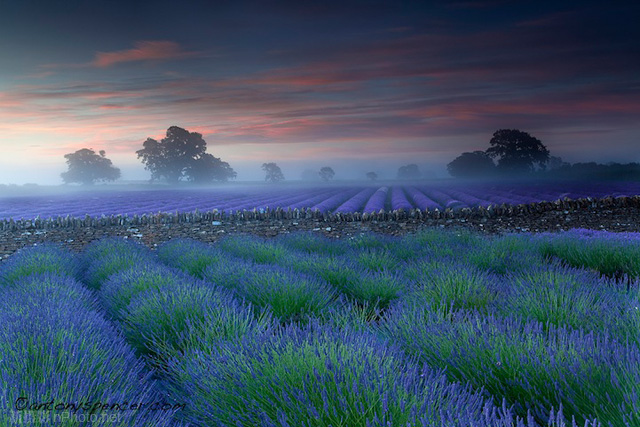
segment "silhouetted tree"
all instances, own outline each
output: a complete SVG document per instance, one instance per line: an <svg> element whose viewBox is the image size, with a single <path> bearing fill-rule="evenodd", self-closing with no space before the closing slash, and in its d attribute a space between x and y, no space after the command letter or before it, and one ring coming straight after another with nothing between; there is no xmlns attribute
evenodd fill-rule
<svg viewBox="0 0 640 427"><path fill-rule="evenodd" d="M476 151L472 152L467 152L463 153L447 165L447 170L451 176L461 178L469 178L485 176L489 176L495 173L496 166L491 158L484 151Z"/></svg>
<svg viewBox="0 0 640 427"><path fill-rule="evenodd" d="M320 169L319 173L318 173L321 179L326 182L330 180L335 176L335 172L334 171L331 167L325 166Z"/></svg>
<svg viewBox="0 0 640 427"><path fill-rule="evenodd" d="M583 179L599 181L635 181L640 180L640 164L634 163L621 164L617 163L599 164L594 162L569 164L563 161L562 167L555 169L549 169L546 173L553 177L557 177L583 180Z"/></svg>
<svg viewBox="0 0 640 427"><path fill-rule="evenodd" d="M398 173L397 175L398 179L416 179L420 178L420 172L418 166L415 164L408 164L410 165L403 166L398 169Z"/></svg>
<svg viewBox="0 0 640 427"><path fill-rule="evenodd" d="M279 166L275 163L264 163L261 168L266 172L265 181L276 182L281 181L285 179L283 174Z"/></svg>
<svg viewBox="0 0 640 427"><path fill-rule="evenodd" d="M366 173L366 176L369 180L374 181L378 178L378 176L376 172L370 172Z"/></svg>
<svg viewBox="0 0 640 427"><path fill-rule="evenodd" d="M188 131L176 126L171 126L166 133L166 137L159 141L149 138L142 144L144 148L136 152L138 157L142 159L146 169L152 173L152 180L164 178L170 183L176 183L185 177L191 181L203 181L218 180L225 181L236 176L232 168L225 162L206 153L206 143L200 133Z"/></svg>
<svg viewBox="0 0 640 427"><path fill-rule="evenodd" d="M210 183L214 181L220 181L225 182L230 179L234 179L237 175L235 171L231 168L227 162L223 162L220 158L215 157L208 153L203 153L200 157L196 158L186 170L187 179L196 183Z"/></svg>
<svg viewBox="0 0 640 427"><path fill-rule="evenodd" d="M543 170L549 158L549 151L541 142L541 141L525 132L514 129L500 129L495 132L490 142L491 147L485 151L491 158L498 158L497 166L499 170L509 173L528 172L533 172L535 164Z"/></svg>
<svg viewBox="0 0 640 427"><path fill-rule="evenodd" d="M60 174L65 183L72 183L77 182L86 185L90 185L97 181L112 181L121 177L120 170L112 165L112 161L105 156L105 151L101 150L98 155L91 149L84 148L75 152L64 155L68 166L68 171Z"/></svg>

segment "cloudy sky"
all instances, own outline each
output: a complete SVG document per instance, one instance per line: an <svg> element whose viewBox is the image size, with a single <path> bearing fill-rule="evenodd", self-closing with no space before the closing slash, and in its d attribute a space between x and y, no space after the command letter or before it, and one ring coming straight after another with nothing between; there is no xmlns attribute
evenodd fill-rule
<svg viewBox="0 0 640 427"><path fill-rule="evenodd" d="M463 152L486 148L494 130L514 127L538 137L553 153L568 161L640 161L640 7L637 2L595 1L459 1L447 2L383 1L236 1L0 0L0 183L62 183L59 174L66 169L63 155L85 147L104 151L123 172L123 179L149 179L135 154L147 137L162 138L168 127L174 125L202 133L212 154L232 164L241 180L262 179L261 163L277 161L288 179L298 179L303 169L333 165L338 178L362 177L370 169L392 178L398 167L411 162L445 177L445 164Z"/></svg>

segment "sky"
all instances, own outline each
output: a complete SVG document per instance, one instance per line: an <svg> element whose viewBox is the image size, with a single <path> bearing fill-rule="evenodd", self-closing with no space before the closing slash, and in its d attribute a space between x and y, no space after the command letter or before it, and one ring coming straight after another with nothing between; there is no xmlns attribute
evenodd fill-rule
<svg viewBox="0 0 640 427"><path fill-rule="evenodd" d="M201 133L207 142L207 151L229 163L238 173L238 180L263 180L262 162L277 162L288 180L299 179L303 171L332 166L338 179L363 178L367 171L376 171L381 178L393 178L400 166L415 162L425 174L446 177L446 164L463 152L488 149L492 133L499 129L519 129L539 138L552 154L570 162L640 162L640 6L639 2L597 1L452 1L448 2L386 1L242 1L0 0L0 184L62 184L60 173L66 170L64 155L86 147L103 151L122 172L123 180L145 180L151 177L135 154L149 136L160 140L171 125Z"/></svg>

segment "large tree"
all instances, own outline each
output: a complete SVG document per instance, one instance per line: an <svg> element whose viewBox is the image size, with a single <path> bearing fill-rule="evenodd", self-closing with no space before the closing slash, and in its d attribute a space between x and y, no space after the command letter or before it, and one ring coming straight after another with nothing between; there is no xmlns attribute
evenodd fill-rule
<svg viewBox="0 0 640 427"><path fill-rule="evenodd" d="M121 177L120 170L112 165L112 161L106 157L104 149L97 154L91 149L84 148L75 152L64 155L68 166L68 171L61 173L61 177L65 183L80 183L86 185L90 185L97 181L111 181L116 180Z"/></svg>
<svg viewBox="0 0 640 427"><path fill-rule="evenodd" d="M197 183L210 183L214 181L220 181L224 182L236 178L237 174L230 166L228 163L208 153L203 153L188 166L185 173L188 178L188 180Z"/></svg>
<svg viewBox="0 0 640 427"><path fill-rule="evenodd" d="M483 151L476 151L472 152L467 152L463 153L447 165L447 170L451 176L459 178L470 178L486 176L491 176L495 171L496 167L492 159Z"/></svg>
<svg viewBox="0 0 640 427"><path fill-rule="evenodd" d="M327 166L325 166L320 169L319 173L318 173L321 179L326 182L330 180L335 176L335 172L334 171L331 167Z"/></svg>
<svg viewBox="0 0 640 427"><path fill-rule="evenodd" d="M497 166L499 170L509 173L514 173L529 172L533 171L536 165L543 169L549 159L549 150L543 145L541 141L527 133L516 129L500 129L495 132L490 142L491 147L486 150L487 155L498 159Z"/></svg>
<svg viewBox="0 0 640 427"><path fill-rule="evenodd" d="M416 179L420 178L420 172L418 166L415 164L409 164L399 168L397 175L398 179Z"/></svg>
<svg viewBox="0 0 640 427"><path fill-rule="evenodd" d="M193 181L208 182L215 180L225 181L236 176L232 168L226 163L206 152L206 143L201 134L196 132L191 132L176 126L167 128L166 137L159 141L149 137L143 144L143 149L136 151L137 156L142 159L146 169L152 173L152 180L164 178L170 183L176 183L183 178Z"/></svg>
<svg viewBox="0 0 640 427"><path fill-rule="evenodd" d="M275 163L264 163L261 168L266 172L265 181L276 182L281 181L285 179L283 174L279 166Z"/></svg>

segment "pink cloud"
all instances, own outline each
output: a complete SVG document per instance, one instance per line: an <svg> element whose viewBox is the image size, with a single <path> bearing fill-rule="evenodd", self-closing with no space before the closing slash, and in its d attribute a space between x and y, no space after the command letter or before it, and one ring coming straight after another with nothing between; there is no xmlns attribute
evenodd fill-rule
<svg viewBox="0 0 640 427"><path fill-rule="evenodd" d="M125 50L110 52L97 52L94 60L89 64L96 67L107 67L126 62L148 61L155 60L166 60L179 59L196 55L196 52L187 52L182 49L178 43L167 41L141 41L135 43L134 48Z"/></svg>

